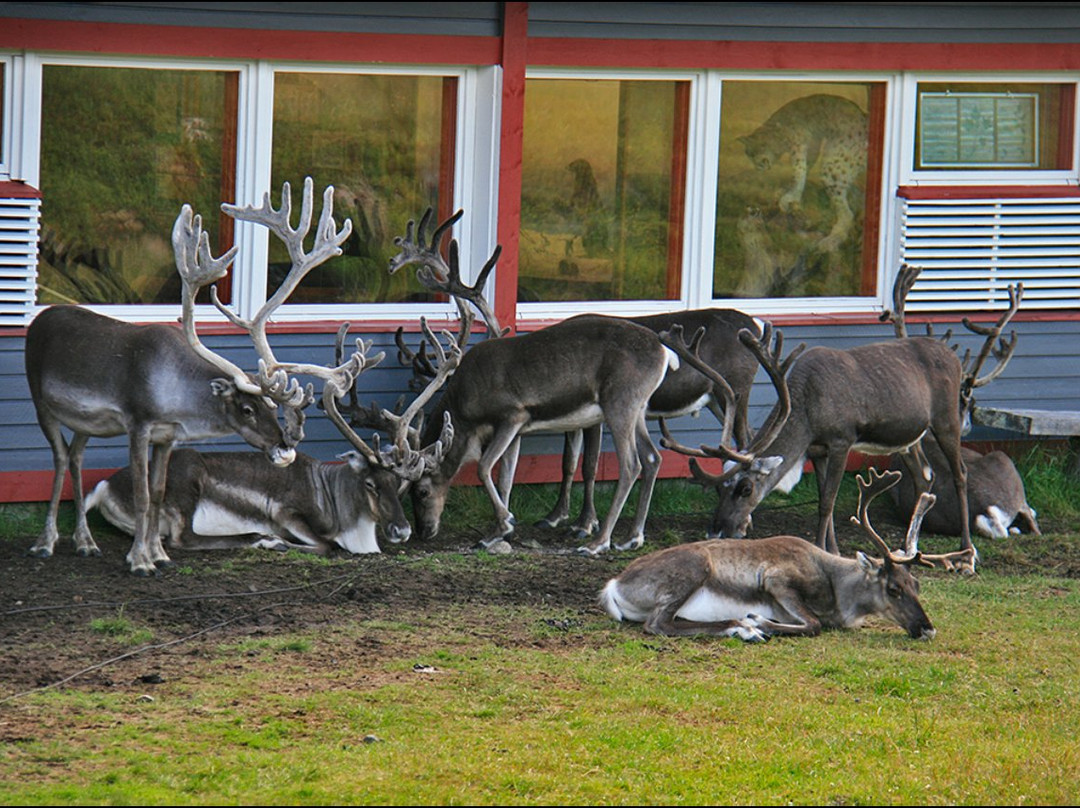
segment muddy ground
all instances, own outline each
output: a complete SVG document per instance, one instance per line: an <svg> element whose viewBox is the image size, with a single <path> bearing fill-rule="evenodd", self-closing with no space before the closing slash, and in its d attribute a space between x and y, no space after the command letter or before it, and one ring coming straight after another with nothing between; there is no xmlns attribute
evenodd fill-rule
<svg viewBox="0 0 1080 808"><path fill-rule="evenodd" d="M0 704L41 687L142 687L179 675L222 644L248 637L278 637L301 631L332 631L364 619L408 620L469 604L538 609L552 625L602 616L594 601L604 582L640 553L702 537L706 516L650 517L649 538L643 552L613 552L594 560L572 552L578 543L560 531L520 527L512 555L492 557L474 551L475 533L449 533L432 542L392 545L381 555L339 556L324 564L293 554L251 550L171 553L175 564L158 577L140 578L128 573L124 560L131 541L100 522L92 522L102 557L76 558L69 538L62 539L53 558L39 559L25 554L34 538L0 540ZM1016 538L983 555L982 569L1080 576L1080 560L1070 542ZM785 533L811 537L815 518L810 508L758 508L754 535ZM364 664L384 653L401 654L391 635L343 643L328 664ZM126 646L93 622L120 618L149 630L150 640ZM535 626L501 621L500 643L535 645ZM857 528L838 517L838 533L844 554L871 547ZM873 521L896 547L902 528L887 513ZM478 634L486 632L484 609L458 611L455 620L475 619ZM956 549L958 540L948 539L938 551ZM541 549L523 547L523 543L537 541ZM1053 523L1043 523L1044 532L1054 531Z"/></svg>

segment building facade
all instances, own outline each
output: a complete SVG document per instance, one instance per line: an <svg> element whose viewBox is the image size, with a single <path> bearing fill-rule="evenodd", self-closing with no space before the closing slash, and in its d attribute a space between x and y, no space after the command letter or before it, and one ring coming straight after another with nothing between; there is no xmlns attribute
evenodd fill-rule
<svg viewBox="0 0 1080 808"><path fill-rule="evenodd" d="M235 243L239 254L218 292L240 316L249 317L274 293L289 263L284 250L261 226L231 220L219 206L277 203L287 182L296 208L306 176L314 181L316 205L332 184L335 217L354 228L343 255L316 269L275 314L271 337L281 356L329 365L341 323L389 357L359 380L359 397L389 408L408 388L409 370L395 363L394 332L416 335L420 318L453 328L456 309L421 286L411 271L386 271L408 222L431 208L440 220L464 211L454 228L463 279L471 283L498 245L502 252L486 289L499 321L520 334L583 311L627 315L707 307L737 308L781 327L787 342L846 346L893 337L878 315L891 305L892 282L904 262L923 268L907 302L908 321L952 328L960 350L982 343L960 321L991 322L1007 304L1010 284L1024 283L1016 352L1004 374L978 393L985 406L1080 410L1080 155L1076 102L1080 71L1080 3L841 3L42 3L0 5L0 502L47 499L53 464L29 397L21 361L27 324L43 306L75 302L132 322L171 322L179 317L179 288L169 240L173 221L184 203L201 215L218 255ZM203 340L245 368L255 365L246 338L203 301L198 310ZM537 436L526 443L519 477L532 482L557 478L559 436ZM90 480L127 463L125 440L91 440L85 461ZM303 449L327 460L347 448L325 417L312 413ZM716 442L713 420L686 417L671 424L684 445ZM763 374L752 396L751 421L760 423L775 397ZM685 458L665 457L665 476L684 476Z"/></svg>

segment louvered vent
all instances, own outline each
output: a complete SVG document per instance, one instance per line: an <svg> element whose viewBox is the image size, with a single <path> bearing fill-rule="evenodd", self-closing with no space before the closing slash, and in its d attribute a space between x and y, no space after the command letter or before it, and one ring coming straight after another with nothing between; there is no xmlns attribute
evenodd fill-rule
<svg viewBox="0 0 1080 808"><path fill-rule="evenodd" d="M909 200L904 201L902 229L902 260L923 270L906 303L908 311L994 309L1008 306L1008 285L1020 282L1024 284L1024 309L1080 308L1080 198Z"/></svg>
<svg viewBox="0 0 1080 808"><path fill-rule="evenodd" d="M29 323L34 308L38 244L40 224L40 200L35 198L0 198L0 326L23 326Z"/></svg>

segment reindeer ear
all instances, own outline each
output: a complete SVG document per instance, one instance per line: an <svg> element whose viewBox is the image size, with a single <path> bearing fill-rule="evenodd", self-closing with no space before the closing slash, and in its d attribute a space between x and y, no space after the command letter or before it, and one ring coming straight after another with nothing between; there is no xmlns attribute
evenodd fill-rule
<svg viewBox="0 0 1080 808"><path fill-rule="evenodd" d="M233 396L237 390L237 385L231 380L223 377L212 379L210 383L214 395L225 398Z"/></svg>
<svg viewBox="0 0 1080 808"><path fill-rule="evenodd" d="M750 473L764 477L769 475L782 463L784 458L781 456L772 456L768 457L760 458L754 460L749 469Z"/></svg>
<svg viewBox="0 0 1080 808"><path fill-rule="evenodd" d="M856 559L861 569L868 574L876 574L881 568L883 562L877 559L868 556L860 551L856 551Z"/></svg>
<svg viewBox="0 0 1080 808"><path fill-rule="evenodd" d="M363 471L368 469L369 465L367 461L359 452L353 451L348 451L338 455L338 459L345 461L354 471Z"/></svg>

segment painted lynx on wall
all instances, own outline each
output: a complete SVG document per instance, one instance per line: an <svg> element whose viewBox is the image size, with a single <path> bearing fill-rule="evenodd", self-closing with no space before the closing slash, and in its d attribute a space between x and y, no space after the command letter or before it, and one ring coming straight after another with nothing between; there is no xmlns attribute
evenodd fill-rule
<svg viewBox="0 0 1080 808"><path fill-rule="evenodd" d="M785 156L789 158L793 173L791 185L779 197L779 208L786 212L800 207L810 169L819 161L821 181L829 198L835 221L829 233L817 243L818 250L835 252L850 234L854 224L854 216L847 196L866 168L868 125L867 115L852 101L835 95L815 94L793 100L779 108L766 122L750 135L738 139L744 147L747 156L759 170L769 170Z"/></svg>

